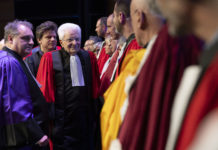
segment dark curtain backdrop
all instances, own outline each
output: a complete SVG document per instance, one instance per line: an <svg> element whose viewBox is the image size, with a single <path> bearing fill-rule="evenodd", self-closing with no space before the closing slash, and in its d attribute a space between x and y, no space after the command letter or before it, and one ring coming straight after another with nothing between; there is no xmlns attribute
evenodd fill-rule
<svg viewBox="0 0 218 150"><path fill-rule="evenodd" d="M82 32L82 47L85 40L91 35L96 35L95 28L97 19L103 16L107 16L113 12L114 2L116 0L0 0L0 23L1 21L0 28L0 38L3 38L3 28L6 23L15 19L20 19L30 21L34 26L34 28L43 22L48 20L53 21L59 26L63 23L68 22L72 22L80 25ZM10 13L10 18L5 16ZM35 40L35 45L37 44ZM34 31L35 33L35 28Z"/></svg>

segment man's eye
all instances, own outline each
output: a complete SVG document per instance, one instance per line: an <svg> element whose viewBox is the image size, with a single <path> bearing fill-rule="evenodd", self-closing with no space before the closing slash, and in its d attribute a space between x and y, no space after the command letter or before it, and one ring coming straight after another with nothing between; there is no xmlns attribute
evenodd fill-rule
<svg viewBox="0 0 218 150"><path fill-rule="evenodd" d="M74 39L68 39L65 41L70 42L74 41L72 40Z"/></svg>
<svg viewBox="0 0 218 150"><path fill-rule="evenodd" d="M20 38L23 40L28 41L32 38L31 37L27 36L26 36Z"/></svg>
<svg viewBox="0 0 218 150"><path fill-rule="evenodd" d="M70 42L71 42L75 40L76 41L78 42L79 40L79 38L71 38L73 39L68 39L65 41Z"/></svg>

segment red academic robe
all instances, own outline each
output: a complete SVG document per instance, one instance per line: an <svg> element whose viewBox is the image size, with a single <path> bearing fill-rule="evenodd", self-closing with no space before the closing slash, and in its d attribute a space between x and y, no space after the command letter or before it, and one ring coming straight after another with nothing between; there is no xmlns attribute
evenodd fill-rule
<svg viewBox="0 0 218 150"><path fill-rule="evenodd" d="M94 53L90 51L88 51L89 53L92 66L92 77L93 85L92 83L93 94L93 98L95 99L99 96L100 80L100 75L99 71L96 57Z"/></svg>
<svg viewBox="0 0 218 150"><path fill-rule="evenodd" d="M46 100L46 102L50 103L54 103L55 101L55 92L54 79L54 73L52 59L52 53L48 52L46 55L49 57L41 57L44 58L49 59L49 61L45 60L43 60L39 61L44 63L40 63L38 70L37 76L36 78L39 83L43 85L41 88L40 88ZM50 149L53 150L53 145L51 140L49 140ZM52 126L52 124L49 125ZM50 132L49 134L51 134Z"/></svg>
<svg viewBox="0 0 218 150"><path fill-rule="evenodd" d="M41 60L41 61L38 72L36 80L37 79L42 85L46 85L41 87L41 90L47 102L54 102L55 100L54 94L55 88L53 81L54 81L54 73L52 59L52 53L48 53L47 56L48 57L43 57L43 59L49 59L48 61L44 60ZM93 52L89 52L91 62L92 70L92 80L93 94L93 99L97 98L99 95L100 77L100 75L98 71L97 60Z"/></svg>
<svg viewBox="0 0 218 150"><path fill-rule="evenodd" d="M192 142L196 135L197 130L201 122L204 118L207 115L214 110L218 108L218 92L217 94L218 82L217 78L218 76L218 59L217 59L209 66L203 77L201 82L198 87L190 103L187 112L186 110L186 115L182 125L182 127L179 134L175 150L186 150L192 143Z"/></svg>
<svg viewBox="0 0 218 150"><path fill-rule="evenodd" d="M165 146L167 138L168 133L171 108L174 96L183 72L186 66L193 64L197 62L197 58L201 44L198 43L201 43L192 36L181 38L173 38L169 36L166 25L165 25L159 33L157 38L146 61L141 70L138 77L133 85L129 94L129 103L125 118L120 130L119 135L119 139L121 143L124 150L163 150Z"/></svg>
<svg viewBox="0 0 218 150"><path fill-rule="evenodd" d="M97 61L98 65L100 75L103 69L104 65L109 58L110 57L107 53L106 55L105 48L105 47L104 45L99 56L98 63Z"/></svg>
<svg viewBox="0 0 218 150"><path fill-rule="evenodd" d="M115 51L114 54L111 59L109 65L107 69L103 75L101 79L101 82L99 91L99 95L102 96L103 96L104 92L107 90L111 83L110 79L111 79L112 74L117 60L117 58L119 55L119 51Z"/></svg>
<svg viewBox="0 0 218 150"><path fill-rule="evenodd" d="M213 57L212 61L203 73L203 75L199 81L198 85L191 99L188 107L183 120L178 136L176 145L175 146L175 150L185 150L189 148L189 146L193 144L193 142L197 135L199 129L203 129L199 127L204 120L213 110L218 109L218 79L217 81L218 73L218 58L217 47L214 48L216 48L214 52L216 53L214 59ZM207 57L206 58L206 59L211 60L207 58L214 55L211 55L212 50L211 49L206 51L205 53L209 54L210 53L210 56L209 55L202 55Z"/></svg>
<svg viewBox="0 0 218 150"><path fill-rule="evenodd" d="M41 90L46 100L46 101L50 103L55 101L55 93L54 79L54 73L52 59L52 53L48 52L50 53L45 54L48 56L46 57L42 57L41 62L43 62L44 63L40 63L36 79L40 82L39 83L43 85L41 88ZM44 59L48 59L49 60L44 60Z"/></svg>

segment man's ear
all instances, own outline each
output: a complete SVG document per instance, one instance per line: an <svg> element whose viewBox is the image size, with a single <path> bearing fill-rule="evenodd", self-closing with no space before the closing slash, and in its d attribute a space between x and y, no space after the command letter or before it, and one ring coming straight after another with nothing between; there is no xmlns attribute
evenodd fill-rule
<svg viewBox="0 0 218 150"><path fill-rule="evenodd" d="M9 43L12 44L13 42L13 37L10 35L9 34L7 38Z"/></svg>
<svg viewBox="0 0 218 150"><path fill-rule="evenodd" d="M146 15L143 11L139 11L140 15L139 13L139 19L140 17L139 22L139 27L144 30L147 26L147 19Z"/></svg>
<svg viewBox="0 0 218 150"><path fill-rule="evenodd" d="M41 41L38 37L37 41L40 45L41 43Z"/></svg>
<svg viewBox="0 0 218 150"><path fill-rule="evenodd" d="M59 40L59 42L61 46L62 48L63 46L62 47L63 41L61 40Z"/></svg>
<svg viewBox="0 0 218 150"><path fill-rule="evenodd" d="M119 12L119 22L122 24L124 24L126 20L126 17L123 12Z"/></svg>

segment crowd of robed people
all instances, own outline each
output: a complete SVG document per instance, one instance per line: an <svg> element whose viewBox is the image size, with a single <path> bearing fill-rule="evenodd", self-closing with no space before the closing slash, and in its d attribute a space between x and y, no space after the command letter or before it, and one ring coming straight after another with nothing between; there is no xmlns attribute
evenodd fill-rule
<svg viewBox="0 0 218 150"><path fill-rule="evenodd" d="M218 121L218 100L217 79L218 75L217 32L218 23L217 16L218 0L116 0L112 14L107 17L101 17L96 22L96 36L90 36L81 48L81 27L74 23L63 23L58 27L56 23L49 21L44 22L37 26L35 36L32 32L34 26L28 21L15 20L7 24L4 29L4 40L1 41L0 64L0 149L5 150L107 150L190 150L217 149ZM33 48L35 37L38 45ZM57 39L61 45L57 47Z"/></svg>

